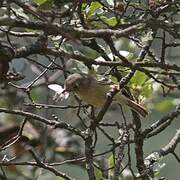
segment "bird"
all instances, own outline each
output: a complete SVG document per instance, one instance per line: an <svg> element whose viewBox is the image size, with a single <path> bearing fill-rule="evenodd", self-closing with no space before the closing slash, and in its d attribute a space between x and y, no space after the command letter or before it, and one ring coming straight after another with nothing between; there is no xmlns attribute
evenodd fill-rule
<svg viewBox="0 0 180 180"><path fill-rule="evenodd" d="M113 86L118 86L110 81L103 80L105 79L103 78L99 79L93 76L88 74L79 73L75 73L70 75L65 79L64 86L64 88L63 92L73 92L83 101L94 106L95 107L100 108L105 104L107 97L107 93L111 91ZM122 95L122 91L119 91L113 98L113 102L114 102L121 105L126 105L131 109L135 111L143 117L145 117L148 115L148 111L142 106L129 98L123 94Z"/></svg>

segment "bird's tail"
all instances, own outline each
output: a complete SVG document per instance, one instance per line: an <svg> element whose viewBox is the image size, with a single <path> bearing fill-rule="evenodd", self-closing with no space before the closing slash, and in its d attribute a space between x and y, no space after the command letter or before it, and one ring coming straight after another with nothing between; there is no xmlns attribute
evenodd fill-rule
<svg viewBox="0 0 180 180"><path fill-rule="evenodd" d="M145 117L148 115L148 111L143 107L135 102L127 98L126 101L126 105L130 107L131 109L135 111L142 116Z"/></svg>

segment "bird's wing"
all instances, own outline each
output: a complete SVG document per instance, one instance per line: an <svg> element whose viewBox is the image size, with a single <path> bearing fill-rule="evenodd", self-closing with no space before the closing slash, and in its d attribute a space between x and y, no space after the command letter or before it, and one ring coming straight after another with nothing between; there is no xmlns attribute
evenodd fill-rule
<svg viewBox="0 0 180 180"><path fill-rule="evenodd" d="M122 91L121 92L122 94L130 99L132 99L132 96L129 91L125 88L124 88L120 90Z"/></svg>
<svg viewBox="0 0 180 180"><path fill-rule="evenodd" d="M116 84L112 81L106 77L102 76L98 76L98 78L96 78L98 82L98 84L103 85L109 85L111 89L116 88L118 91L119 87L119 84L118 83ZM120 89L121 94L125 95L124 96L129 98L132 99L132 95L130 93L126 88L121 88L123 89Z"/></svg>

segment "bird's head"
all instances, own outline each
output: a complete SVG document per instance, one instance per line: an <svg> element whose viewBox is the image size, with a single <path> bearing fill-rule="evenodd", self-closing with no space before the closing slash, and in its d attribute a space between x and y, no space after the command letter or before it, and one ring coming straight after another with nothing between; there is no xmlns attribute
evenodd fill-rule
<svg viewBox="0 0 180 180"><path fill-rule="evenodd" d="M68 92L72 91L76 92L81 88L86 88L88 87L90 82L90 78L89 76L84 74L75 73L67 77L67 79L65 81L64 87L65 91L69 91Z"/></svg>

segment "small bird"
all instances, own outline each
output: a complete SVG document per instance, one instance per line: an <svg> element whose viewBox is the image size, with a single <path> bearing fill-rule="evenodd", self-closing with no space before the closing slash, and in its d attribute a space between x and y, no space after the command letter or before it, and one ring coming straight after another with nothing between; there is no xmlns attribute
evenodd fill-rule
<svg viewBox="0 0 180 180"><path fill-rule="evenodd" d="M114 86L118 86L110 82L106 81L102 78L99 80L91 75L76 73L73 74L68 76L65 81L64 85L64 89L60 92L58 93L55 89L50 87L51 85L50 86L49 84L49 88L54 90L60 95L63 93L71 92L71 91L75 93L81 100L98 108L103 106L106 101L107 97L107 93L111 91L113 87ZM148 114L147 110L143 107L127 97L120 91L114 96L113 101L114 102L122 105L126 105L139 114L144 117ZM58 85L53 85L56 86Z"/></svg>

